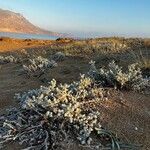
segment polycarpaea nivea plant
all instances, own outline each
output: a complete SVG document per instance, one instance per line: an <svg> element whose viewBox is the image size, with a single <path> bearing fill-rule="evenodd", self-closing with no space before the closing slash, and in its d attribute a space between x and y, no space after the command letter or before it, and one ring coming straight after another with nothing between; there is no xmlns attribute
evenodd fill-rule
<svg viewBox="0 0 150 150"><path fill-rule="evenodd" d="M148 87L150 87L150 80L149 78L145 78L142 76L142 72L138 64L132 64L128 66L128 70L124 71L123 72L122 67L118 66L113 60L108 66L108 69L103 68L97 69L96 70L95 63L96 62L92 62L94 61L90 62L90 70L88 74L97 82L99 82L102 86L107 87L115 87L121 89L131 89L137 91L141 91Z"/></svg>
<svg viewBox="0 0 150 150"><path fill-rule="evenodd" d="M14 57L15 56L10 55L8 56L0 56L0 64L11 63L18 63L19 61L19 59Z"/></svg>
<svg viewBox="0 0 150 150"><path fill-rule="evenodd" d="M16 97L20 103L20 108L10 110L7 115L2 115L0 118L0 146L1 148L6 144L11 141L19 141L20 144L27 146L27 149L42 149L46 150L55 148L61 146L62 142L69 141L74 135L78 141L79 140L82 145L87 145L91 146L92 142L92 133L96 134L101 137L102 136L110 139L108 145L103 145L99 139L98 144L93 146L94 149L106 147L112 149L119 149L118 139L108 131L104 130L98 120L99 112L94 109L90 104L96 104L101 102L107 100L107 93L104 89L99 87L95 84L91 78L82 75L80 81L69 84L59 84L58 86L56 80L52 80L47 87L42 86L38 89L29 91L25 93L21 94L17 94Z"/></svg>
<svg viewBox="0 0 150 150"><path fill-rule="evenodd" d="M65 58L65 54L61 52L59 52L55 53L52 57L52 59L56 61L56 62L59 61L63 61Z"/></svg>
<svg viewBox="0 0 150 150"><path fill-rule="evenodd" d="M27 66L28 65L23 65L23 69L28 73L34 73L39 71L44 72L46 69L56 67L57 65L57 63L53 60L49 60L40 56L38 57L33 59L29 59L29 63L31 63Z"/></svg>

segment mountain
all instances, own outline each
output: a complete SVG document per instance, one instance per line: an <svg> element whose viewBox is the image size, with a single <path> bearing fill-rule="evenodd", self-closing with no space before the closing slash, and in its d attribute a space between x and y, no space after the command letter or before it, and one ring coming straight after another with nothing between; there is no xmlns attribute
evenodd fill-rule
<svg viewBox="0 0 150 150"><path fill-rule="evenodd" d="M0 32L8 32L23 33L40 34L44 34L52 36L66 37L67 35L68 34L63 34L49 31L42 29L34 25L30 22L22 15L18 13L17 13L7 10L0 9Z"/></svg>

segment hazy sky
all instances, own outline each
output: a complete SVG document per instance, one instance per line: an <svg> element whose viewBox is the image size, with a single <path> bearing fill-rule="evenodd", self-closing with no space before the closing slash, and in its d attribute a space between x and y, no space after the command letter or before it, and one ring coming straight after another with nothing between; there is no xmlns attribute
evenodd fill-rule
<svg viewBox="0 0 150 150"><path fill-rule="evenodd" d="M67 32L72 33L78 35L88 35L111 36L118 36L116 35L125 36L141 36L150 37L150 0L0 0L0 8L4 9L8 9L17 12L21 13L30 21L36 25L49 30L59 32Z"/></svg>

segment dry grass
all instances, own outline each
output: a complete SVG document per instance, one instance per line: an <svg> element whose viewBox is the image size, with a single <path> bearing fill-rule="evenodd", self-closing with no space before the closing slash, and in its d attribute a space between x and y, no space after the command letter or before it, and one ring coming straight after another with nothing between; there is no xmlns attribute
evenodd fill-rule
<svg viewBox="0 0 150 150"><path fill-rule="evenodd" d="M20 49L32 47L47 45L49 45L55 41L47 40L32 40L28 39L24 40L25 39L21 40L23 39L14 39L2 37L1 39L0 37L0 52L14 51L18 49Z"/></svg>

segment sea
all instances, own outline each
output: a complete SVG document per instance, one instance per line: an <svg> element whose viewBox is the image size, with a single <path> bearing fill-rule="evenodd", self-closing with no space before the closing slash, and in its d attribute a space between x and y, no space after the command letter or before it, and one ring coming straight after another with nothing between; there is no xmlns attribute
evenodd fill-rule
<svg viewBox="0 0 150 150"><path fill-rule="evenodd" d="M17 33L2 32L0 32L0 37L7 37L19 39L34 39L49 40L56 40L58 38L60 37L47 35L35 34L31 34Z"/></svg>

